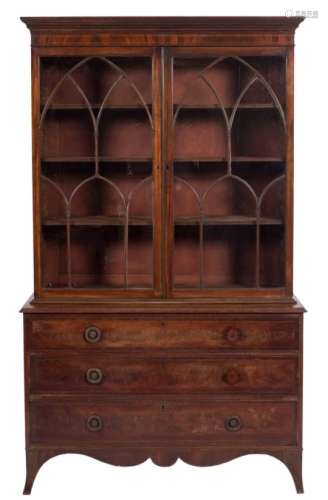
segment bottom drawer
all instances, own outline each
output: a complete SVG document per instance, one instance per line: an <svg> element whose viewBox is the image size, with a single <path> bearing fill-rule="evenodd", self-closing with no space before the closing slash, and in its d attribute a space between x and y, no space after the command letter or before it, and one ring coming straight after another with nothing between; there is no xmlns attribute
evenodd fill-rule
<svg viewBox="0 0 328 500"><path fill-rule="evenodd" d="M209 401L193 402L180 402L172 401L166 402L142 400L104 403L78 403L74 401L59 403L33 402L31 410L31 440L33 444L57 444L64 445L80 443L85 445L89 443L122 442L182 442L216 441L237 444L251 443L252 445L261 444L288 445L295 444L296 414L296 403L286 402L218 402Z"/></svg>

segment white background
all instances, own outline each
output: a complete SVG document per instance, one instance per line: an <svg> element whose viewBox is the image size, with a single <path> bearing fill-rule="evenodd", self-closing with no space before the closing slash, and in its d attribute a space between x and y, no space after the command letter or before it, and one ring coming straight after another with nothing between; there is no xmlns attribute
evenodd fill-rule
<svg viewBox="0 0 328 500"><path fill-rule="evenodd" d="M30 85L30 37L27 29L19 20L19 16L98 15L102 16L131 15L284 15L287 10L319 10L319 19L306 19L297 30L295 65L295 227L294 277L295 292L309 311L305 318L304 449L304 475L305 499L320 500L327 497L327 433L328 429L327 400L328 361L327 270L328 137L327 114L327 52L328 42L327 2L305 0L224 2L205 0L194 2L183 0L128 0L117 2L94 0L88 2L32 0L27 1L3 0L1 4L1 63L0 124L1 128L0 171L0 277L1 281L0 338L0 460L0 498L4 500L20 499L25 477L23 383L23 347L22 318L18 311L31 293L33 286ZM160 500L165 498L212 499L290 499L296 496L291 476L283 464L268 456L247 456L217 467L195 468L180 462L170 468L159 468L150 462L131 468L112 467L79 454L55 457L44 465L37 476L32 494L35 499L49 500L65 496L82 499L127 499Z"/></svg>

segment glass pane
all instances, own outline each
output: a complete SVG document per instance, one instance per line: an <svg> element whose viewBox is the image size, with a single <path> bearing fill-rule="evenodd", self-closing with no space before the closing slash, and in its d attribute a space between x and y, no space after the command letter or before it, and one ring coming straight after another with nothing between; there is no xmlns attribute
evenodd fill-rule
<svg viewBox="0 0 328 500"><path fill-rule="evenodd" d="M241 57L221 57L215 58L176 57L173 62L173 106L174 190L173 195L174 217L173 283L175 288L200 289L284 287L285 233L284 229L285 201L286 132L285 127L285 61L283 57L263 56L239 58Z"/></svg>
<svg viewBox="0 0 328 500"><path fill-rule="evenodd" d="M42 286L47 287L127 289L131 288L146 289L153 288L153 166L152 66L151 57L99 57L82 58L68 57L46 57L41 59L41 107L40 111L41 153L42 275Z"/></svg>

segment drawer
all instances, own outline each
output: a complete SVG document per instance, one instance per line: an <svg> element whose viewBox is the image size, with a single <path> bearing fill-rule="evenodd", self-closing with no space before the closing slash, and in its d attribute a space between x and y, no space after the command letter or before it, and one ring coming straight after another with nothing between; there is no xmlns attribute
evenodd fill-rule
<svg viewBox="0 0 328 500"><path fill-rule="evenodd" d="M224 348L229 349L243 349L247 348L266 349L298 348L298 324L295 318L281 316L275 320L256 318L252 319L182 320L144 320L136 319L126 320L78 318L56 319L34 319L30 320L28 331L28 345L30 349L67 348L79 348L98 349L102 348L125 349L129 348L140 349L167 349L176 348L197 349L201 348L210 349Z"/></svg>
<svg viewBox="0 0 328 500"><path fill-rule="evenodd" d="M215 356L200 358L139 358L131 354L129 358L116 355L102 355L98 354L82 355L72 354L59 357L55 354L47 356L33 354L31 358L30 369L30 389L32 393L114 393L172 394L189 393L237 393L258 392L291 394L296 392L297 362L296 357L273 357L261 358L257 357L247 358L243 357Z"/></svg>
<svg viewBox="0 0 328 500"><path fill-rule="evenodd" d="M67 403L56 403L34 402L31 406L31 439L33 444L45 444L76 445L77 442L85 446L89 443L93 445L98 443L101 447L106 443L131 441L136 444L151 442L180 443L205 441L241 445L248 443L254 446L261 444L284 445L295 444L296 412L296 404L292 402L226 402L222 403L208 402L165 402L142 400L138 401L130 401L103 403L78 403L74 401Z"/></svg>

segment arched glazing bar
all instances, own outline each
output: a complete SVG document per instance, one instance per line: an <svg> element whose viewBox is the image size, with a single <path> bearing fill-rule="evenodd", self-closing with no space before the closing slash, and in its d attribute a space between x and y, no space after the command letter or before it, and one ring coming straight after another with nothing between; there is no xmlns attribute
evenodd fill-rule
<svg viewBox="0 0 328 500"><path fill-rule="evenodd" d="M212 61L187 82L183 96L174 113L172 123L173 130L175 127L180 113L183 108L190 89L194 81L201 79L215 98L222 113L224 120L227 137L227 148L228 152L227 159L227 173L214 181L201 196L197 193L199 197L199 208L200 242L199 246L200 250L200 273L203 273L203 238L204 212L203 205L206 199L207 195L216 184L228 177L232 177L242 183L249 191L255 202L256 228L255 274L254 281L254 287L260 287L260 238L261 206L262 200L266 193L275 183L284 178L284 176L277 177L267 185L260 196L257 196L254 190L248 182L243 178L232 173L232 164L231 135L238 109L247 93L257 81L265 88L278 112L285 136L286 136L286 120L284 111L277 95L269 83L260 72L249 63L242 58L237 56L223 56ZM228 59L233 59L250 70L252 76L243 88L233 104L230 116L228 115L221 96L206 76L205 72ZM200 286L202 289L203 283L203 277L200 276ZM197 192L197 190L188 182L189 187Z"/></svg>
<svg viewBox="0 0 328 500"><path fill-rule="evenodd" d="M261 216L261 212L262 204L263 200L272 187L273 187L279 183L284 181L286 177L284 174L272 180L269 184L266 185L258 199L257 206L257 220L259 221ZM257 233L256 238L256 256L257 254L256 263L256 286L260 288L260 226L258 222L256 228Z"/></svg>
<svg viewBox="0 0 328 500"><path fill-rule="evenodd" d="M124 268L125 270L124 275L124 279L125 289L129 288L128 280L129 268L128 254L129 246L129 218L131 205L133 198L140 189L144 187L145 184L151 182L151 189L153 189L153 185L152 183L153 179L151 175L142 180L132 188L128 194L126 204L125 218L124 239ZM153 228L153 220L151 225ZM153 202L151 204L153 207ZM153 190L152 195L153 197Z"/></svg>
<svg viewBox="0 0 328 500"><path fill-rule="evenodd" d="M282 106L277 95L269 83L259 71L241 57L233 55L229 55L227 56L223 56L216 59L206 66L193 77L186 84L184 93L180 103L177 107L173 117L173 127L175 126L178 116L183 107L186 98L191 86L196 79L201 79L208 84L208 80L205 75L208 70L218 65L222 62L231 59L238 61L242 65L248 68L254 75L253 77L242 90L236 100L233 110L235 114L242 99L251 86L257 81L258 81L265 87L278 111L285 130L286 132L286 117ZM222 112L226 111L225 110L222 104L222 98L218 98L219 105L223 108ZM231 129L233 121L230 116L229 127ZM217 94L217 93L214 89L214 93Z"/></svg>
<svg viewBox="0 0 328 500"><path fill-rule="evenodd" d="M188 188L191 193L196 201L198 207L199 229L199 257L198 261L199 271L199 287L202 288L203 284L203 222L201 202L201 196L195 187L190 183L181 177L175 175L175 181L179 182Z"/></svg>
<svg viewBox="0 0 328 500"><path fill-rule="evenodd" d="M256 218L256 226L259 222L257 211L257 207L258 199L254 190L249 183L239 176L232 174L228 173L228 174L222 176L217 179L206 189L201 198L201 216L202 222L205 215L204 207L205 203L209 196L216 186L225 181L230 179L237 183L241 184L246 190L250 194L252 201L253 199L254 204L251 210L254 214ZM258 257L256 251L254 257L255 265L256 269L257 261ZM204 247L204 241L201 242L202 247ZM204 267L204 262L202 265L202 270ZM202 251L202 259L204 253Z"/></svg>
<svg viewBox="0 0 328 500"><path fill-rule="evenodd" d="M65 219L66 241L66 247L67 257L66 262L67 282L67 286L71 286L70 283L71 272L70 243L70 234L69 211L69 200L64 192L60 186L55 182L47 176L41 175L40 177L42 182L48 183L51 188L58 192L64 203L65 211Z"/></svg>
<svg viewBox="0 0 328 500"><path fill-rule="evenodd" d="M132 196L139 186L149 178L144 179L125 197L119 187L112 181L100 174L99 169L99 131L101 124L101 120L106 103L109 101L113 91L119 85L121 81L125 80L136 95L138 100L145 111L149 124L154 134L154 128L153 119L149 107L138 88L122 68L109 59L103 56L91 56L85 58L74 65L60 78L50 93L45 103L40 117L39 126L40 132L42 133L47 114L56 95L60 88L66 81L70 82L82 98L90 117L93 129L94 141L94 173L74 187L69 197L67 197L59 185L53 180L41 173L41 179L49 183L52 187L58 191L63 198L66 210L66 235L67 257L67 287L72 288L71 235L71 205L74 198L82 187L89 182L97 179L108 184L117 194L121 200L124 211L124 236L123 257L125 270L124 287L128 289L128 238L129 208ZM74 73L84 65L92 60L99 60L114 70L118 76L105 93L104 97L96 113L92 105L84 91L74 77Z"/></svg>
<svg viewBox="0 0 328 500"><path fill-rule="evenodd" d="M228 173L231 173L231 133L237 111L243 99L251 87L258 81L265 88L278 112L285 133L286 135L286 120L284 111L277 95L270 84L259 71L241 57L237 56L223 56L218 58L206 66L187 82L181 101L178 105L173 117L172 124L173 128L175 128L178 117L183 107L191 87L195 81L201 79L215 97L219 108L224 118L227 137L228 155ZM253 76L246 84L236 99L229 118L224 106L222 98L213 85L206 76L206 72L210 69L229 59L231 59L236 61L243 66L249 69Z"/></svg>
<svg viewBox="0 0 328 500"><path fill-rule="evenodd" d="M197 190L191 183L180 177L175 176L175 180L186 185L193 194L198 206L199 232L199 287L203 289L204 252L204 218L206 215L204 204L210 193L218 184L228 179L233 179L243 185L250 194L254 202L253 208L256 219L256 228L255 273L255 286L259 288L260 284L260 234L261 208L263 199L273 186L285 179L285 175L282 175L272 180L263 190L258 197L249 183L239 176L226 174L217 179L201 194Z"/></svg>

